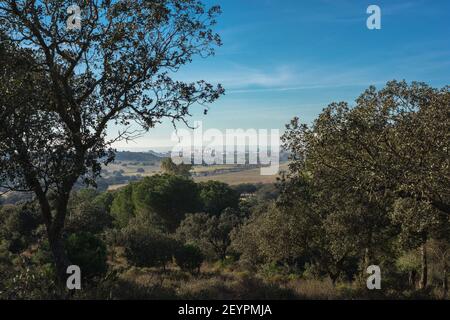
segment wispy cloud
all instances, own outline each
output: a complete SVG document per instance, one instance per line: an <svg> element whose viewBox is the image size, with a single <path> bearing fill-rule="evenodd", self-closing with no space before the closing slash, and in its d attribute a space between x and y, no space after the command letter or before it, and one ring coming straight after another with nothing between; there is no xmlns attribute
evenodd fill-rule
<svg viewBox="0 0 450 320"><path fill-rule="evenodd" d="M247 66L235 63L229 63L222 66L219 70L215 69L208 69L200 71L194 71L194 70L178 75L177 78L183 81L192 81L200 79L200 78L205 79L212 83L220 83L228 89L243 89L253 87L277 87L286 85L295 81L297 75L296 74L291 67L283 65L265 69Z"/></svg>

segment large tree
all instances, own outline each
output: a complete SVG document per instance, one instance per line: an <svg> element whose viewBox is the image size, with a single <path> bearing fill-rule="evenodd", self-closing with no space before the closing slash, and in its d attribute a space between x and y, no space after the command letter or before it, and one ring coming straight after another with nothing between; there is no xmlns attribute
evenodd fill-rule
<svg viewBox="0 0 450 320"><path fill-rule="evenodd" d="M110 1L105 0L0 1L0 21L1 45L10 47L1 53L0 150L0 182L3 190L33 191L40 205L56 267L60 280L64 280L69 262L63 246L62 236L70 193L75 183L81 179L92 184L101 171L101 164L113 160L111 144L119 139L131 139L137 134L130 122L137 122L142 130L148 130L166 118L174 122L181 121L186 123L191 107L197 104L204 107L218 98L224 91L220 85L216 87L203 81L188 83L177 81L173 78L176 71L197 56L213 55L215 45L220 45L220 37L212 31L215 16L221 11L218 7L207 8L198 0L159 0L155 1L135 0ZM75 4L81 8L81 29L67 29L68 8ZM125 128L115 137L107 136L106 131L109 124L117 124Z"/></svg>
<svg viewBox="0 0 450 320"><path fill-rule="evenodd" d="M350 107L346 102L332 103L322 113L312 126L301 124L296 118L288 126L284 137L285 147L293 152L294 159L290 166L293 175L306 171L313 175L316 184L320 184L324 187L356 193L366 202L385 201L388 196L395 198L406 198L427 203L444 214L450 214L450 159L449 155L450 139L450 88L434 89L422 83L411 83L391 81L381 91L372 86L358 98L354 107Z"/></svg>
<svg viewBox="0 0 450 320"><path fill-rule="evenodd" d="M297 118L290 123L283 138L285 148L291 151L292 157L289 178L285 184L284 197L295 205L296 199L305 198L301 182L308 176L314 196L307 199L312 212L320 216L326 236L320 238L335 252L355 251L356 255L363 260L363 267L375 262L379 263L386 254L393 235L401 232L411 238L413 234L420 235L420 241L415 244L424 246L432 232L446 228L450 211L450 159L449 155L450 129L450 88L434 89L425 84L390 81L381 91L372 86L358 98L354 107L345 102L331 103L311 125L301 124ZM426 287L426 248L422 247L423 264L422 281Z"/></svg>

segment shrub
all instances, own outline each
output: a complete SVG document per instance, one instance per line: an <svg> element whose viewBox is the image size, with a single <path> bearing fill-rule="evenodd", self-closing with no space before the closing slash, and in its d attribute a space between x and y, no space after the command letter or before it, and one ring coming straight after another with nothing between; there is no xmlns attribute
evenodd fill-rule
<svg viewBox="0 0 450 320"><path fill-rule="evenodd" d="M89 232L95 234L97 234L103 231L107 228L111 226L113 218L106 209L101 206L101 204L97 204L93 202L82 202L71 208L65 227L65 229L68 233L85 232Z"/></svg>
<svg viewBox="0 0 450 320"><path fill-rule="evenodd" d="M0 299L11 300L23 300L44 299L48 300L53 299L60 299L63 297L56 283L56 278L52 268L47 265L42 266L36 265L30 267L26 262L21 259L18 259L14 269L10 268L3 269L0 264Z"/></svg>
<svg viewBox="0 0 450 320"><path fill-rule="evenodd" d="M210 181L206 182L199 183L200 192L200 196L203 206L204 211L210 214L219 216L226 208L238 209L240 196L238 192L233 189L228 185L224 183L216 181Z"/></svg>
<svg viewBox="0 0 450 320"><path fill-rule="evenodd" d="M121 242L125 248L125 254L129 263L137 267L166 267L167 263L171 261L177 246L177 242L173 239L162 233L148 226L136 226L133 225L123 230Z"/></svg>
<svg viewBox="0 0 450 320"><path fill-rule="evenodd" d="M8 250L13 253L19 253L26 249L32 242L35 231L41 222L40 218L39 211L30 204L26 205L7 205L1 208L0 209L0 239L8 242Z"/></svg>
<svg viewBox="0 0 450 320"><path fill-rule="evenodd" d="M72 234L66 241L66 248L68 257L73 264L79 266L81 270L82 277L86 279L93 278L97 276L101 276L105 274L107 270L107 252L105 244L98 238L90 233L82 232L80 233Z"/></svg>
<svg viewBox="0 0 450 320"><path fill-rule="evenodd" d="M200 272L200 266L204 260L204 256L199 248L193 245L185 245L179 247L175 254L175 260L177 264L183 271L187 271L192 273L195 271Z"/></svg>
<svg viewBox="0 0 450 320"><path fill-rule="evenodd" d="M233 229L239 224L240 220L238 216L234 213L232 209L227 209L219 216L212 216L205 213L189 214L187 216L182 222L177 230L176 235L179 240L185 243L194 243L201 249L203 254L210 260L218 258L223 261L230 252L229 249L231 243L230 234Z"/></svg>

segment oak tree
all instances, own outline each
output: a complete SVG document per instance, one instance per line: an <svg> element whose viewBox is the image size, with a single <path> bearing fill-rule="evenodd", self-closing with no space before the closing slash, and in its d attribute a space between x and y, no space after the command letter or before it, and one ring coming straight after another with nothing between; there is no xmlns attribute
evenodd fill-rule
<svg viewBox="0 0 450 320"><path fill-rule="evenodd" d="M101 172L101 164L108 164L113 158L112 142L122 139L131 139L138 133L152 128L164 119L174 122L186 122L193 106L200 105L205 108L223 93L221 85L214 86L204 81L184 82L175 80L175 72L198 56L204 57L213 54L215 46L222 44L220 38L212 29L221 8L215 6L208 8L199 0L159 0L155 1L135 0L44 0L1 0L0 5L0 19L1 47L9 46L14 49L4 49L1 55L0 148L0 181L2 190L33 191L40 205L59 279L64 281L66 269L70 262L64 249L62 236L70 193L76 182L80 180L92 185ZM81 10L81 29L67 29L67 9L75 3ZM105 134L112 123L125 128L114 137ZM140 129L133 129L132 122L136 122ZM55 201L50 201L49 194L54 196Z"/></svg>

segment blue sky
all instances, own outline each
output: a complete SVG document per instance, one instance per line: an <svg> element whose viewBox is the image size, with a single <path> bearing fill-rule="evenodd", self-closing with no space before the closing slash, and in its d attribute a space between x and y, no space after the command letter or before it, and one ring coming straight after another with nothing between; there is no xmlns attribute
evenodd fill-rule
<svg viewBox="0 0 450 320"><path fill-rule="evenodd" d="M207 117L196 111L191 121L202 121L205 128L231 129L244 128L283 129L292 117L298 116L305 122L311 122L327 104L333 101L353 101L369 85L380 87L390 79L423 81L437 87L450 84L450 0L385 0L231 0L217 1L206 0L207 5L220 4L223 11L216 28L224 43L217 51L215 56L207 59L198 59L178 73L179 79L188 81L203 79L213 83L222 83L226 90L226 95L212 105ZM160 149L171 144L170 139L173 128L168 124L162 124L134 142L116 144L117 149ZM367 15L366 10L371 3L381 7L382 30L369 30L366 26ZM111 128L109 133L113 136L115 128Z"/></svg>

